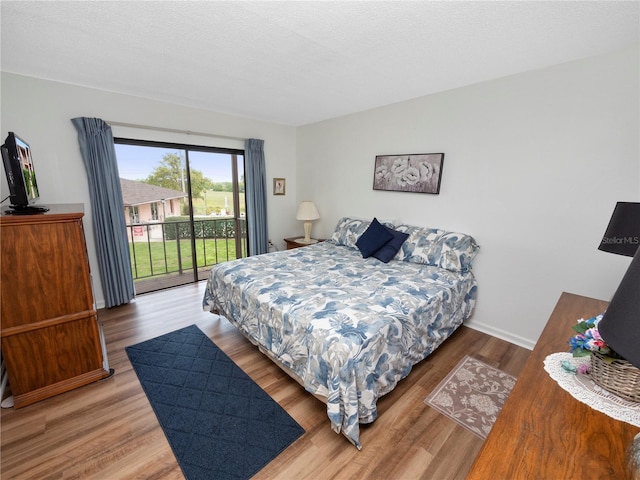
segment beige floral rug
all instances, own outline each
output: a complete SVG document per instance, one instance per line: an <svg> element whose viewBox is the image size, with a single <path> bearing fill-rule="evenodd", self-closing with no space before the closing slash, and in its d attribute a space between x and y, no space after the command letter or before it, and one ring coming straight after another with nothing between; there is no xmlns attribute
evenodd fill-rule
<svg viewBox="0 0 640 480"><path fill-rule="evenodd" d="M469 356L465 356L459 363L435 389L425 398L424 403L430 406L449 418L482 438L486 438L494 423L516 380L513 376Z"/></svg>

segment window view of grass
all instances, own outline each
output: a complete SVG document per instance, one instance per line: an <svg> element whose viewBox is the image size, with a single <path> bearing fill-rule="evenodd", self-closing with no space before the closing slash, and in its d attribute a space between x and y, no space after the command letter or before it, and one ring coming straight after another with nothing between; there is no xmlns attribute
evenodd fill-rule
<svg viewBox="0 0 640 480"><path fill-rule="evenodd" d="M208 190L202 194L202 196L197 198L193 198L193 203L194 215L219 215L226 211L228 215L233 211L233 192ZM239 192L240 216L245 216L245 192Z"/></svg>
<svg viewBox="0 0 640 480"><path fill-rule="evenodd" d="M199 274L214 264L247 256L247 241L243 151L125 139L117 139L116 146L119 173L123 187L123 201L128 232L131 267L134 280L145 289L154 285L168 286L172 277L200 278ZM195 248L195 266L191 250ZM154 284L152 277L162 281Z"/></svg>
<svg viewBox="0 0 640 480"><path fill-rule="evenodd" d="M193 270L191 222L188 217L172 217L162 224L161 231L156 230L160 225L149 224L142 227L146 229L141 239L129 244L132 272L134 280L170 274L182 274ZM198 269L242 257L247 256L246 225L244 221L238 222L232 218L210 218L194 221L196 265ZM236 251L236 240L240 238L240 252ZM130 228L140 228L138 225Z"/></svg>
<svg viewBox="0 0 640 480"><path fill-rule="evenodd" d="M139 279L157 275L176 273L194 268L193 267L191 244L190 239L180 239L178 255L178 241L174 239L164 242L141 242L129 243L133 278ZM236 257L235 239L230 238L222 239L196 239L197 266L201 268L237 258ZM246 249L246 242L243 238L243 249Z"/></svg>

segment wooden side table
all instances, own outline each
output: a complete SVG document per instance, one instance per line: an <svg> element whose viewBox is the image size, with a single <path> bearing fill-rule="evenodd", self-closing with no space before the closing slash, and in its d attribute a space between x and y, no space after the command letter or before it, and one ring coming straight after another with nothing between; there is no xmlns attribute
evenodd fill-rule
<svg viewBox="0 0 640 480"><path fill-rule="evenodd" d="M289 238L283 238L286 244L287 250L292 249L298 248L315 244L321 242L325 241L325 239L311 239L312 243L303 243L304 237L291 237Z"/></svg>
<svg viewBox="0 0 640 480"><path fill-rule="evenodd" d="M490 478L515 480L520 479L575 479L598 478L619 479L628 478L626 450L639 429L628 423L616 420L594 409L574 398L554 381L544 369L544 359L551 353L569 351L568 340L574 333L571 328L580 318L589 318L605 311L608 302L567 293L563 293L504 406L468 474L467 479L485 480Z"/></svg>

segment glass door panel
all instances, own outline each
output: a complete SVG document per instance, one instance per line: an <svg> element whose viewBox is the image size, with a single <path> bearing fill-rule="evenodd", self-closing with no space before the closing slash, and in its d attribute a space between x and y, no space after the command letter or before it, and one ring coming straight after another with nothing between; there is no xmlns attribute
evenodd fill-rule
<svg viewBox="0 0 640 480"><path fill-rule="evenodd" d="M144 293L206 279L211 266L216 263L246 256L246 218L244 192L243 151L223 151L215 148L167 144L134 140L116 139L116 152L123 196L124 214L130 247L131 263L136 293Z"/></svg>
<svg viewBox="0 0 640 480"><path fill-rule="evenodd" d="M244 169L243 154L189 150L188 155L189 175L193 213L194 238L196 246L194 250L199 281L206 279L211 266L218 263L246 256L246 213L244 189Z"/></svg>

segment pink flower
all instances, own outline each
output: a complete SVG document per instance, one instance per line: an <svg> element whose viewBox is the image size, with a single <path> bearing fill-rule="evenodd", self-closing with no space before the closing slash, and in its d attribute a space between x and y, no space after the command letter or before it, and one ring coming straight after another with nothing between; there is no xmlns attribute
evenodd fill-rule
<svg viewBox="0 0 640 480"><path fill-rule="evenodd" d="M588 330L593 338L598 340L602 340L602 338L597 328L593 328Z"/></svg>
<svg viewBox="0 0 640 480"><path fill-rule="evenodd" d="M579 374L588 374L590 370L590 366L587 364L580 364L577 369Z"/></svg>

